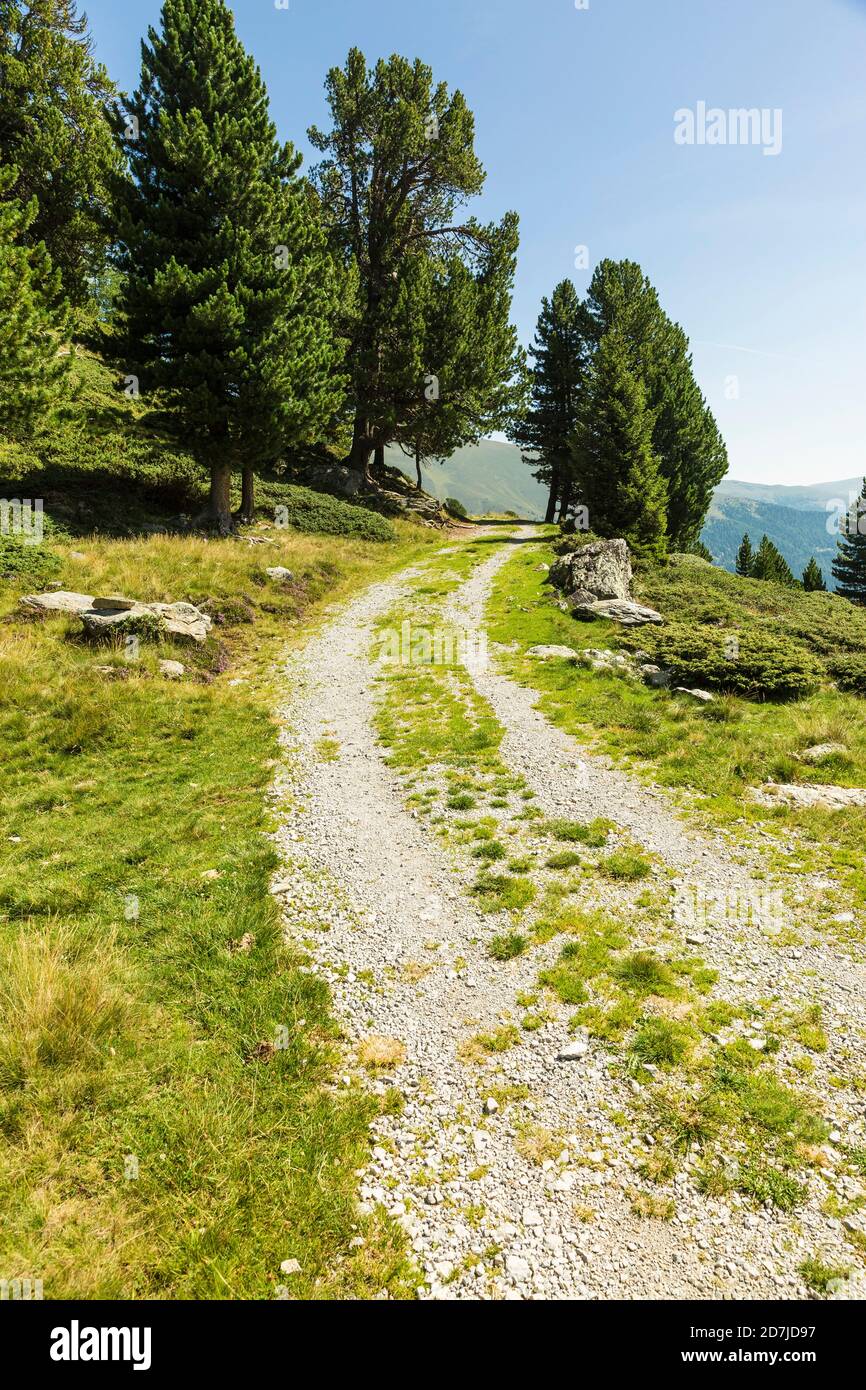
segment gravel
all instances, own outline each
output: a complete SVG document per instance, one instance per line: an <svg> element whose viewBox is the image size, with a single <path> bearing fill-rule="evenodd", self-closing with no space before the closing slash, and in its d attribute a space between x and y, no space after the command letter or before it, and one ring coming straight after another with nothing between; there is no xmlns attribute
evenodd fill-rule
<svg viewBox="0 0 866 1390"><path fill-rule="evenodd" d="M395 1084L406 1100L402 1110L374 1121L370 1163L358 1176L360 1210L383 1206L405 1230L419 1269L418 1296L425 1299L583 1298L803 1298L805 1291L797 1266L816 1252L831 1265L853 1265L842 1225L820 1211L829 1192L856 1197L863 1189L853 1177L834 1176L834 1159L813 1178L807 1203L792 1217L746 1204L737 1194L717 1200L696 1192L687 1162L671 1183L651 1191L676 1199L671 1222L636 1216L630 1198L643 1184L636 1170L656 1142L645 1126L617 1127L610 1112L629 1112L636 1086L596 1041L568 1035L565 1010L482 1068L458 1058L460 1043L513 1017L515 993L533 986L545 949L504 963L492 961L482 944L492 925L465 891L470 873L406 804L398 778L384 763L372 726L379 672L370 662L373 624L399 600L409 598L424 571L420 566L370 588L336 615L285 668L287 698L281 716L286 763L272 790L281 822L276 836L283 861L278 890L288 933L309 949L310 968L329 982L347 1039L343 1084L367 1084L382 1095ZM584 751L534 710L534 694L489 667L472 667L471 676L505 729L501 758L525 778L546 814L578 819L607 816L673 871L682 903L701 902L700 954L723 974L715 995L733 1000L778 998L791 1007L820 998L840 1032L816 1072L841 1071L853 1040L863 1036L863 963L802 925L797 949L773 945L773 933L783 929L778 908L737 933L746 939L732 950L731 927L714 902L761 901L767 890L722 838L691 834L663 794ZM449 603L448 617L478 630L491 579L514 549L506 546L480 565ZM848 1144L864 1143L864 1103L857 1093L827 1087L827 1115ZM370 1035L402 1042L406 1059L391 1072L369 1075L357 1064L356 1049ZM523 1152L526 1126L557 1140L539 1163ZM340 744L332 761L315 752L323 737Z"/></svg>

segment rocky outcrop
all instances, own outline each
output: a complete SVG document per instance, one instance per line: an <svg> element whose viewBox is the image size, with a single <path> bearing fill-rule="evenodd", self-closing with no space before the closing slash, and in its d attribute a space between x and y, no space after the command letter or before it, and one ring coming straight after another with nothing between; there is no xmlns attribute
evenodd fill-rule
<svg viewBox="0 0 866 1390"><path fill-rule="evenodd" d="M627 599L614 599L610 600L577 603L571 610L576 618L586 621L602 618L629 627L651 624L660 624L664 622L663 616L655 610Z"/></svg>
<svg viewBox="0 0 866 1390"><path fill-rule="evenodd" d="M212 619L195 606L186 602L164 603L147 603L119 596L99 597L65 591L57 591L23 597L20 602L26 610L48 614L63 613L80 617L86 634L97 639L106 635L147 634L151 629L155 637L164 636L176 641L204 644L212 627Z"/></svg>
<svg viewBox="0 0 866 1390"><path fill-rule="evenodd" d="M632 570L627 542L621 538L591 542L559 557L550 568L549 581L568 596L572 602L589 603L598 600L627 600L630 596Z"/></svg>

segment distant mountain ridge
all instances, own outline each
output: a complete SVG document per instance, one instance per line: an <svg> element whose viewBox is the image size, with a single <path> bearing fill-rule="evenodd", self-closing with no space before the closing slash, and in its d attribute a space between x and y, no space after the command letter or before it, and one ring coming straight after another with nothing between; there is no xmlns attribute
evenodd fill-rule
<svg viewBox="0 0 866 1390"><path fill-rule="evenodd" d="M759 484L727 478L717 487L702 537L719 565L734 570L736 553L744 533L749 533L756 547L765 532L777 546L798 578L813 554L823 570L828 584L832 588L831 568L836 552L836 537L828 504L841 502L845 506L859 494L863 480L859 477L805 486ZM505 441L483 440L477 445L463 447L445 462L422 466L423 488L440 499L457 498L472 515L511 511L527 521L543 519L548 491L536 481L517 447ZM395 447L387 450L387 461L414 479L414 463Z"/></svg>

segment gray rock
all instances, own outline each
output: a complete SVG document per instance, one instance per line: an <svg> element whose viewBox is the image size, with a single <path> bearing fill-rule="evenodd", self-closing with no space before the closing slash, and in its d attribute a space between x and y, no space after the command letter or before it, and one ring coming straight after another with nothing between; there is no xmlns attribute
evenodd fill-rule
<svg viewBox="0 0 866 1390"><path fill-rule="evenodd" d="M838 810L853 806L858 807L866 806L866 789L833 786L766 783L762 787L749 789L751 798L767 806L783 804L798 807Z"/></svg>
<svg viewBox="0 0 866 1390"><path fill-rule="evenodd" d="M274 566L266 569L267 576L272 579L279 582L290 582L293 578L293 572L283 566Z"/></svg>
<svg viewBox="0 0 866 1390"><path fill-rule="evenodd" d="M815 765L828 758L839 755L844 755L848 751L845 745L837 742L829 742L812 746L795 755L800 761Z"/></svg>
<svg viewBox="0 0 866 1390"><path fill-rule="evenodd" d="M675 693L684 694L689 696L703 703L708 703L713 701L715 697L712 693L698 688L674 687Z"/></svg>
<svg viewBox="0 0 866 1390"><path fill-rule="evenodd" d="M182 663L167 659L159 661L159 669L161 674L168 679L181 679L185 673L185 667Z"/></svg>
<svg viewBox="0 0 866 1390"><path fill-rule="evenodd" d="M623 626L638 626L648 624L660 624L665 621L657 611L630 600L614 599L578 605L573 609L574 616L582 620L607 619L618 623Z"/></svg>
<svg viewBox="0 0 866 1390"><path fill-rule="evenodd" d="M536 645L527 650L526 655L543 660L554 659L562 659L572 661L577 660L578 654L575 649L562 645Z"/></svg>
<svg viewBox="0 0 866 1390"><path fill-rule="evenodd" d="M27 595L18 600L23 607L33 610L45 612L56 612L77 615L93 607L94 600L92 596L64 590L60 590L36 595Z"/></svg>
<svg viewBox="0 0 866 1390"><path fill-rule="evenodd" d="M553 585L571 595L580 590L589 593L594 600L628 599L633 575L628 546L623 538L591 542L569 554L559 557L551 567L549 578Z"/></svg>
<svg viewBox="0 0 866 1390"><path fill-rule="evenodd" d="M573 1061L582 1059L589 1051L588 1043L579 1039L565 1044L557 1055L557 1060L562 1061Z"/></svg>
<svg viewBox="0 0 866 1390"><path fill-rule="evenodd" d="M81 617L86 633L97 637L114 630L121 631L126 623L147 613L154 614L159 618L162 631L177 640L204 643L212 626L212 620L192 604L183 602L146 604L136 600L118 597L102 598L63 590L26 596L20 600L22 606L34 611L67 613Z"/></svg>
<svg viewBox="0 0 866 1390"><path fill-rule="evenodd" d="M653 663L648 663L640 666L640 673L645 683L652 688L669 688L671 683L671 676L669 672Z"/></svg>

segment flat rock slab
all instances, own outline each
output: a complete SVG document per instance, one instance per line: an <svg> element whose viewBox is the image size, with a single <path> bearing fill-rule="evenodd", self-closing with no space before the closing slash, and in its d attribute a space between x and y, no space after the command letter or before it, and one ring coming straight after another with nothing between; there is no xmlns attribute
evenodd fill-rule
<svg viewBox="0 0 866 1390"><path fill-rule="evenodd" d="M186 602L145 604L136 600L117 597L103 598L61 590L23 597L20 601L22 606L32 611L50 613L63 613L81 617L87 635L98 636L115 631L122 633L124 626L145 614L155 615L159 620L161 632L177 640L204 643L212 627L212 620L195 606Z"/></svg>
<svg viewBox="0 0 866 1390"><path fill-rule="evenodd" d="M526 655L543 660L554 659L561 659L571 661L577 660L579 654L575 649L562 645L537 645L527 649Z"/></svg>
<svg viewBox="0 0 866 1390"><path fill-rule="evenodd" d="M574 617L583 620L605 619L616 622L623 626L637 626L649 624L660 624L664 622L663 616L655 610L630 600L613 599L584 604L578 604L572 610Z"/></svg>
<svg viewBox="0 0 866 1390"><path fill-rule="evenodd" d="M766 806L783 805L804 808L813 808L829 810L839 810L851 807L866 807L866 789L850 788L828 785L808 785L768 783L758 788L750 789L751 798Z"/></svg>
<svg viewBox="0 0 866 1390"><path fill-rule="evenodd" d="M703 703L709 703L715 700L715 696L711 693L699 688L675 687L674 693L687 695L696 700Z"/></svg>
<svg viewBox="0 0 866 1390"><path fill-rule="evenodd" d="M33 611L54 612L77 615L93 607L94 601L93 596L61 590L34 595L25 595L19 600L22 606Z"/></svg>

